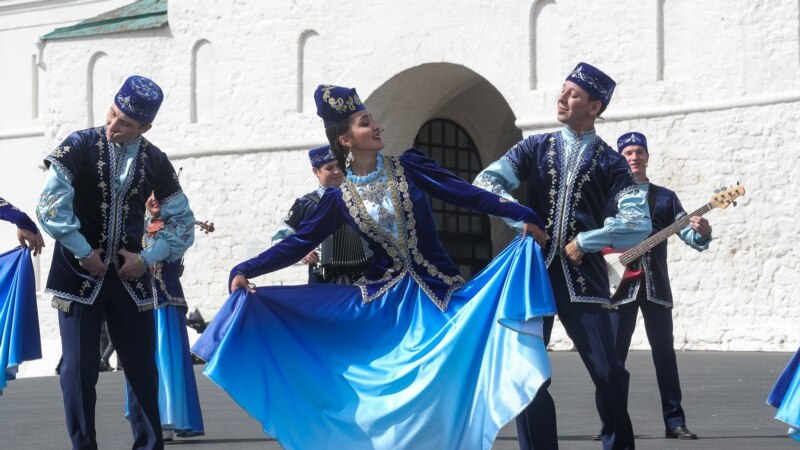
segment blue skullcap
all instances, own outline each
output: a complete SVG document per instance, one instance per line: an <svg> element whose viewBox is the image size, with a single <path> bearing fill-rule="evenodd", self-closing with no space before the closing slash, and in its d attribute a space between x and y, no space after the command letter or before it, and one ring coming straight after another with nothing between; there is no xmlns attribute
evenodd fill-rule
<svg viewBox="0 0 800 450"><path fill-rule="evenodd" d="M308 152L309 157L312 167L317 169L328 163L336 160L336 157L332 150L330 145L324 145L324 146L313 148Z"/></svg>
<svg viewBox="0 0 800 450"><path fill-rule="evenodd" d="M160 87L153 81L145 77L135 75L130 77L125 81L114 99L115 104L126 116L143 123L152 123L155 118L163 99L163 93Z"/></svg>
<svg viewBox="0 0 800 450"><path fill-rule="evenodd" d="M314 96L317 109L317 115L323 119L325 128L329 127L365 108L354 88L349 88L330 85L319 85L315 91Z"/></svg>
<svg viewBox="0 0 800 450"><path fill-rule="evenodd" d="M566 78L567 81L571 81L578 85L586 91L595 99L601 101L602 104L607 107L613 94L616 84L616 82L607 75L598 69L586 63L580 62Z"/></svg>
<svg viewBox="0 0 800 450"><path fill-rule="evenodd" d="M637 145L642 146L649 154L646 137L642 133L636 132L629 132L622 135L618 138L617 144L619 153L622 153L625 147L632 145Z"/></svg>

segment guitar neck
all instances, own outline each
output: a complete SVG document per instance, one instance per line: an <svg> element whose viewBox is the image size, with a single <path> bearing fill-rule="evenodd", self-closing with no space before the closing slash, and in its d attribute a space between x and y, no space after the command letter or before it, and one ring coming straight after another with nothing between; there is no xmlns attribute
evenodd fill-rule
<svg viewBox="0 0 800 450"><path fill-rule="evenodd" d="M622 254L619 259L622 264L626 266L630 264L651 249L684 227L689 221L692 216L701 216L714 208L711 203L707 203L693 212L683 217L672 224L646 239L641 243Z"/></svg>

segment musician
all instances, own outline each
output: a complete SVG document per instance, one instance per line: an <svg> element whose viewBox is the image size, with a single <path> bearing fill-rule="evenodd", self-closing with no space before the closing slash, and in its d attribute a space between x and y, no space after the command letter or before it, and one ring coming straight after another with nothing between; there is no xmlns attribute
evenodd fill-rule
<svg viewBox="0 0 800 450"><path fill-rule="evenodd" d="M599 392L597 408L605 426L602 431L603 448L634 448L634 434L627 410L628 376L622 359L615 351L609 284L604 260L598 252L607 246L629 248L643 240L650 233L650 219L644 195L638 190L624 160L595 133L595 120L608 106L616 84L608 75L587 63L579 63L567 77L557 101L557 118L565 126L558 131L530 136L517 143L500 159L489 166L476 177L475 184L513 201L510 193L526 179L528 205L546 221L546 231L550 238L544 249L560 321L573 341ZM521 449L549 449L558 447L554 403L546 387L540 390L533 402L516 419ZM619 213L606 219L605 208L609 201L614 201ZM554 321L545 319L545 343L549 340Z"/></svg>
<svg viewBox="0 0 800 450"><path fill-rule="evenodd" d="M34 256L38 255L44 245L42 234L38 230L34 222L30 219L28 215L0 197L0 220L8 221L17 226L17 238L21 247L29 249Z"/></svg>
<svg viewBox="0 0 800 450"><path fill-rule="evenodd" d="M159 409L164 442L174 441L175 436L183 438L204 435L204 426L188 339L186 314L188 307L180 280L184 270L183 257L176 260L159 262L150 268L155 281L156 297L155 305L156 337L156 357L159 374ZM153 244L164 230L164 223L161 219L161 206L152 193L146 203L146 232L143 239L145 249ZM131 393L130 384L126 383L126 417L129 417L129 408Z"/></svg>
<svg viewBox="0 0 800 450"><path fill-rule="evenodd" d="M46 181L36 210L41 227L57 241L45 291L54 294L53 305L58 311L63 360L60 376L68 432L74 449L96 449L95 411L100 323L105 317L110 336L134 393L130 419L135 448L148 449L163 448L158 406L158 377L155 358L154 282L148 267L160 261L178 259L194 241L194 218L172 165L164 153L141 135L150 130L163 99L163 92L157 84L145 77L131 76L123 83L108 111L105 125L72 133L44 161L47 170ZM146 200L152 191L159 203L165 227L147 249L142 248Z"/></svg>
<svg viewBox="0 0 800 450"><path fill-rule="evenodd" d="M308 266L308 284L323 283L351 284L360 278L363 272L369 265L361 238L349 226L344 225L340 230L303 258L301 261ZM320 200L327 187L339 187L344 179L344 175L329 144L309 150L308 154L314 175L317 179L319 184L316 190L296 199L284 221L272 238L273 245L292 235L302 222L307 219ZM325 246L325 251L334 251L338 250L334 241L336 237L340 247L347 247L355 249L351 257L364 260L363 264L353 264L346 268L323 267L320 260L320 253Z"/></svg>
<svg viewBox="0 0 800 450"><path fill-rule="evenodd" d="M673 301L667 266L667 241L665 240L643 255L640 261L645 275L630 286L618 311L617 351L622 358L626 359L635 327L639 308L642 312L646 332L651 348L661 399L666 438L697 439L697 435L687 428L685 415L681 405L682 398L675 352L673 345L673 324L672 313ZM673 191L651 183L647 177L649 154L646 137L640 132L628 132L618 138L618 152L627 160L639 189L647 194L652 221L652 234L659 232L687 214ZM707 219L693 215L686 227L676 233L686 244L699 251L706 251L712 239L712 229Z"/></svg>

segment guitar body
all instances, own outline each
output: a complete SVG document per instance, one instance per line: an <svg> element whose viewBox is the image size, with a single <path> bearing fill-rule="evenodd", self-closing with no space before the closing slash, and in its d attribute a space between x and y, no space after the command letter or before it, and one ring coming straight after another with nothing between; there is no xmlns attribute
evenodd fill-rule
<svg viewBox="0 0 800 450"><path fill-rule="evenodd" d="M636 261L648 251L675 233L686 225L692 216L701 216L712 209L717 208L723 209L732 204L736 205L735 199L745 194L744 186L737 185L726 190L720 190L712 197L710 202L692 213L685 216L654 234L638 245L624 252L611 248L602 249L601 253L605 259L609 278L612 304L619 300L622 295L627 292L630 284L643 276L643 269L635 270L630 269L629 265Z"/></svg>
<svg viewBox="0 0 800 450"><path fill-rule="evenodd" d="M623 294L627 292L630 285L644 275L643 269L635 270L623 265L619 261L619 256L625 252L611 248L607 248L601 251L606 262L607 272L609 280L611 299L612 303L619 301Z"/></svg>

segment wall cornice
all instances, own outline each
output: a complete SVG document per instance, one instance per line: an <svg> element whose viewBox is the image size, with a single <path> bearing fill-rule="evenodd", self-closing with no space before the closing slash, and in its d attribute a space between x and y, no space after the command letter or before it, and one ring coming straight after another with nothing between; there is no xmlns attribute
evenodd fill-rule
<svg viewBox="0 0 800 450"><path fill-rule="evenodd" d="M604 123L618 122L630 120L649 119L672 116L744 108L766 106L790 103L800 103L800 91L779 95L766 95L750 97L742 97L725 101L693 103L678 105L659 106L629 109L616 112L610 112L604 116ZM562 124L555 119L555 114L551 115L519 119L514 123L524 132L558 127Z"/></svg>

